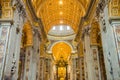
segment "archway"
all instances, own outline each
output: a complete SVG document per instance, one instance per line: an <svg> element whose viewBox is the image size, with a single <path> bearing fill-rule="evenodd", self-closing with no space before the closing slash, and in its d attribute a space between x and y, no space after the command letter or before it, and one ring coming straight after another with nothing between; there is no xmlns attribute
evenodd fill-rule
<svg viewBox="0 0 120 80"><path fill-rule="evenodd" d="M18 80L21 80L21 78L24 78L24 74L26 74L29 70L29 66L28 68L30 61L30 57L31 53L30 50L26 50L33 46L33 37L32 28L28 20L26 23L25 22L23 27L22 34L21 45L20 54L19 67L19 75ZM27 68L26 66L27 63ZM25 70L27 71L24 71Z"/></svg>

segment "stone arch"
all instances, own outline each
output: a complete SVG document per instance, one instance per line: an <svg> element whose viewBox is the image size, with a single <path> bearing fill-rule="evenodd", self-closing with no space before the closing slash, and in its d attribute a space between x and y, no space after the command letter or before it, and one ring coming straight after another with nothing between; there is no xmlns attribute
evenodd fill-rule
<svg viewBox="0 0 120 80"><path fill-rule="evenodd" d="M23 73L27 75L25 76L28 77L27 71L28 72L27 70L29 70L29 67L26 67L26 63L28 66L30 63L30 56L32 52L31 53L31 49L33 45L33 35L32 28L29 22L27 22L29 21L25 22L23 26L22 33L21 46L20 54L19 67L19 73L18 80L22 79L21 78L21 75L24 76L22 75ZM26 73L25 73L21 70L26 70Z"/></svg>
<svg viewBox="0 0 120 80"><path fill-rule="evenodd" d="M98 22L99 21L93 20L92 24L91 25L91 34L90 32L91 45L98 45L100 43L98 39L99 39L100 35L99 36L100 30L100 26Z"/></svg>
<svg viewBox="0 0 120 80"><path fill-rule="evenodd" d="M22 34L23 32L22 37L22 46L25 47L32 46L33 44L33 35L32 28L29 22L28 21L24 24Z"/></svg>

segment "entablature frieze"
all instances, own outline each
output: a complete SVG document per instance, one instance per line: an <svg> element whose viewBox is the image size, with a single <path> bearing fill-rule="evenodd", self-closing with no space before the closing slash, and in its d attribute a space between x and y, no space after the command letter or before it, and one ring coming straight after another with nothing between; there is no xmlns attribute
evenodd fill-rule
<svg viewBox="0 0 120 80"><path fill-rule="evenodd" d="M120 0L111 0L110 4L109 2L109 8L108 6L109 12L109 18L112 19L120 19Z"/></svg>

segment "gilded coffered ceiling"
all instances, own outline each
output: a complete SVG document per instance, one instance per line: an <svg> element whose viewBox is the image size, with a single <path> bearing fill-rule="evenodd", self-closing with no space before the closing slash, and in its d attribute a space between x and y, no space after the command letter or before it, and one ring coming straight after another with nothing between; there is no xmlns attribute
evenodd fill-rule
<svg viewBox="0 0 120 80"><path fill-rule="evenodd" d="M32 0L32 3L36 12L37 16L42 19L42 20L46 33L48 33L50 29L54 26L59 25L67 25L71 26L72 30L73 29L76 33L78 29L78 26L80 22L81 17L83 17L85 15L88 8L89 4L91 0Z"/></svg>

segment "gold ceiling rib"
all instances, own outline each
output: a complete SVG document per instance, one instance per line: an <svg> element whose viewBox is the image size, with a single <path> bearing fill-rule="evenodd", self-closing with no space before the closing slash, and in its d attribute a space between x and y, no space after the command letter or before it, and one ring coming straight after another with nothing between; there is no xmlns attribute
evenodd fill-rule
<svg viewBox="0 0 120 80"><path fill-rule="evenodd" d="M39 1L33 0L32 1L33 5L36 11L38 17L41 18L46 32L47 34L51 28L55 25L58 25L63 24L71 26L75 32L77 32L79 23L82 16L83 17L86 13L86 11L90 2L90 0L43 0L45 1L41 0L37 0ZM41 6L40 4L41 1ZM39 2L39 6L38 4Z"/></svg>
<svg viewBox="0 0 120 80"><path fill-rule="evenodd" d="M47 43L48 41L47 36L44 29L43 24L41 20L41 19L36 16L36 13L33 6L32 5L32 4L31 0L24 0L25 6L26 4L26 9L28 13L28 14L30 17L30 19L34 26L38 27L39 25L41 37L42 38L42 42ZM36 1L38 0L33 0Z"/></svg>
<svg viewBox="0 0 120 80"><path fill-rule="evenodd" d="M80 42L80 38L82 34L81 30L82 32L82 27L85 26L89 25L91 22L94 16L93 14L95 14L96 8L99 0L92 0L92 2L91 0L88 8L86 12L86 15L85 16L81 18L81 22L79 24L79 28L77 32L76 36L74 40L77 44L78 43Z"/></svg>

